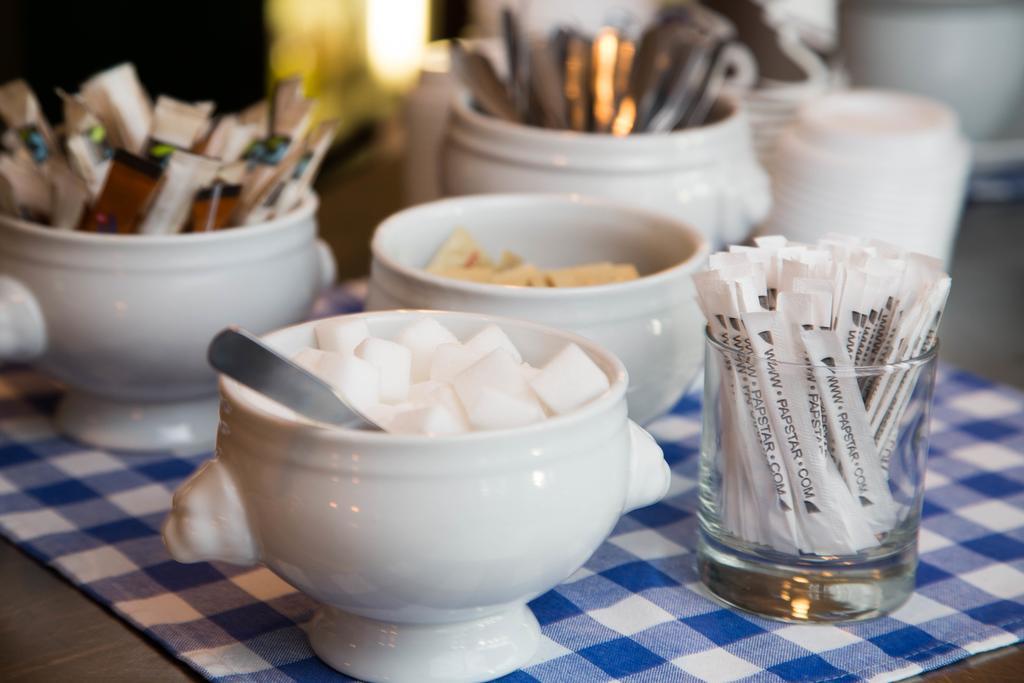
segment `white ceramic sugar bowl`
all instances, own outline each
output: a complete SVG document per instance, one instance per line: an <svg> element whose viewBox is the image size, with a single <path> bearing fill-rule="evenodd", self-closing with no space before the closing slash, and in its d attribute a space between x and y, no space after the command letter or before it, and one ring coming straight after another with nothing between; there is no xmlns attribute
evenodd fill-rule
<svg viewBox="0 0 1024 683"><path fill-rule="evenodd" d="M80 441L109 448L136 450L210 447L216 428L216 376L206 363L206 347L214 332L233 322L261 332L303 320L318 293L334 279L334 260L327 246L317 240L316 198L311 196L286 216L260 225L208 233L173 235L122 236L59 230L0 216L0 361L26 361L68 386L56 415L57 428Z"/></svg>
<svg viewBox="0 0 1024 683"><path fill-rule="evenodd" d="M409 436L319 426L267 413L246 389L224 379L217 455L178 491L164 529L165 544L178 561L220 560L243 564L262 563L322 605L308 631L313 650L332 667L363 681L480 681L495 678L526 664L538 644L539 626L525 603L572 575L598 547L624 512L656 502L666 493L670 474L659 447L647 433L627 420L624 396L627 380L623 366L611 353L580 337L530 323L463 313L395 311L363 315L375 336L390 337L418 316L430 315L464 339L492 321L502 327L530 363L539 365L571 340L585 350L610 379L610 390L577 411L522 428L443 437ZM269 334L266 341L288 353L314 343L311 323Z"/></svg>
<svg viewBox="0 0 1024 683"><path fill-rule="evenodd" d="M737 101L726 96L716 103L710 124L662 134L637 134L622 137L546 129L502 121L475 110L464 96L454 99L442 161L443 170L442 191L446 196L501 192L543 192L576 193L622 201L650 211L659 211L698 228L713 246L742 241L767 214L771 202L769 179L756 160L747 116Z"/></svg>

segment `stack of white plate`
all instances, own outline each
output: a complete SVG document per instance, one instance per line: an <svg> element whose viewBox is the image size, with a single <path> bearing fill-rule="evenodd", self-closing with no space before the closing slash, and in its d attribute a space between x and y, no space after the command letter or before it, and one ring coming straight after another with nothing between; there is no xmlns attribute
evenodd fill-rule
<svg viewBox="0 0 1024 683"><path fill-rule="evenodd" d="M953 110L933 100L892 91L853 90L826 96L801 107L794 124L781 135L770 167L773 186L773 208L763 227L764 232L779 233L796 240L811 242L830 231L880 239L949 261L965 193L970 153Z"/></svg>

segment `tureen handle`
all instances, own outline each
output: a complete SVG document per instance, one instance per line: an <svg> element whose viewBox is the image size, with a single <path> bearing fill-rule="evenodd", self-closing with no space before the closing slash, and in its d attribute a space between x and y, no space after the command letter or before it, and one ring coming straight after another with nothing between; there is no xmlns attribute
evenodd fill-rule
<svg viewBox="0 0 1024 683"><path fill-rule="evenodd" d="M10 276L0 275L0 361L27 361L41 355L46 348L46 331L44 319L35 297L21 282Z"/></svg>
<svg viewBox="0 0 1024 683"><path fill-rule="evenodd" d="M255 543L249 528L246 514L236 484L221 459L215 458L203 464L174 494L172 508L163 526L163 541L175 560L186 563L215 560L244 565L256 564L259 560Z"/></svg>
<svg viewBox="0 0 1024 683"><path fill-rule="evenodd" d="M630 419L629 424L631 446L630 463L630 476L624 511L627 512L650 505L662 499L667 493L670 482L670 469L663 456L663 451L652 436Z"/></svg>

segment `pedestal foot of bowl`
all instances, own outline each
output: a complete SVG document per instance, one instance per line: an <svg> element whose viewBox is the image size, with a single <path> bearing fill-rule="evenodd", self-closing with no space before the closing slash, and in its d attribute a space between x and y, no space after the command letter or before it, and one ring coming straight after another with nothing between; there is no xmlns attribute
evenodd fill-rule
<svg viewBox="0 0 1024 683"><path fill-rule="evenodd" d="M219 416L219 398L215 395L179 401L156 402L120 401L70 389L59 404L55 418L57 429L63 434L83 443L98 447L120 450L139 451L173 450L179 452L196 452L213 447Z"/></svg>
<svg viewBox="0 0 1024 683"><path fill-rule="evenodd" d="M538 622L526 605L516 605L500 613L471 621L442 624L397 624L378 621L349 614L331 607L321 607L309 626L309 639L315 653L331 667L357 679L366 681L411 682L425 683L430 681L467 683L492 680L520 668L528 662L536 650L540 634Z"/></svg>

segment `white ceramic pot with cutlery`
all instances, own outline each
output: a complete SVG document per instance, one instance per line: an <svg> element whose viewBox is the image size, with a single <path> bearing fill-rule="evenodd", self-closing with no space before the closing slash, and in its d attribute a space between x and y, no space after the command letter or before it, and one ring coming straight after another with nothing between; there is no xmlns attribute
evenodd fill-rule
<svg viewBox="0 0 1024 683"><path fill-rule="evenodd" d="M691 274L704 267L709 250L708 242L697 230L675 219L615 202L577 196L524 194L458 197L425 204L394 214L378 227L371 245L373 257L367 305L368 310L403 308L458 310L521 318L566 329L593 339L620 357L630 373L628 400L631 417L642 425L667 411L677 402L698 371L702 359L703 317L696 304ZM520 254L529 264L552 268L604 261L636 264L641 277L632 281L585 287L557 288L513 287L457 280L425 271L428 263L453 230L459 227L467 229L487 251L497 254L507 250Z"/></svg>
<svg viewBox="0 0 1024 683"><path fill-rule="evenodd" d="M647 433L626 419L626 370L613 354L584 338L526 322L462 313L403 311L361 314L374 336L390 338L413 320L429 315L462 339L493 323L499 325L529 362L540 365L570 341L578 344L607 376L611 389L577 410L524 427L446 436L401 435L341 428L289 418L264 409L262 399L229 379L221 381L222 400L217 455L180 488L164 528L164 540L173 557L184 562L219 560L240 564L263 564L322 605L307 631L314 651L329 665L362 681L480 681L493 679L526 664L539 644L539 625L526 603L572 575L600 545L624 512L656 502L667 492L670 474L659 447ZM312 322L268 334L265 342L288 355L315 344Z"/></svg>
<svg viewBox="0 0 1024 683"><path fill-rule="evenodd" d="M443 156L443 190L446 196L500 192L576 193L622 201L647 210L660 212L695 226L714 245L742 241L769 211L770 195L768 178L755 158L747 116L734 98L722 97L715 104L707 124L666 133L617 136L541 128L500 120L476 110L463 95L454 100Z"/></svg>
<svg viewBox="0 0 1024 683"><path fill-rule="evenodd" d="M304 319L318 293L334 279L334 259L326 245L317 239L316 198L311 196L291 213L264 224L206 233L144 236L108 235L61 230L0 216L0 361L27 362L68 387L56 413L57 429L84 443L125 450L192 449L212 445L216 422L216 377L206 364L206 345L215 332L234 322L261 332Z"/></svg>

